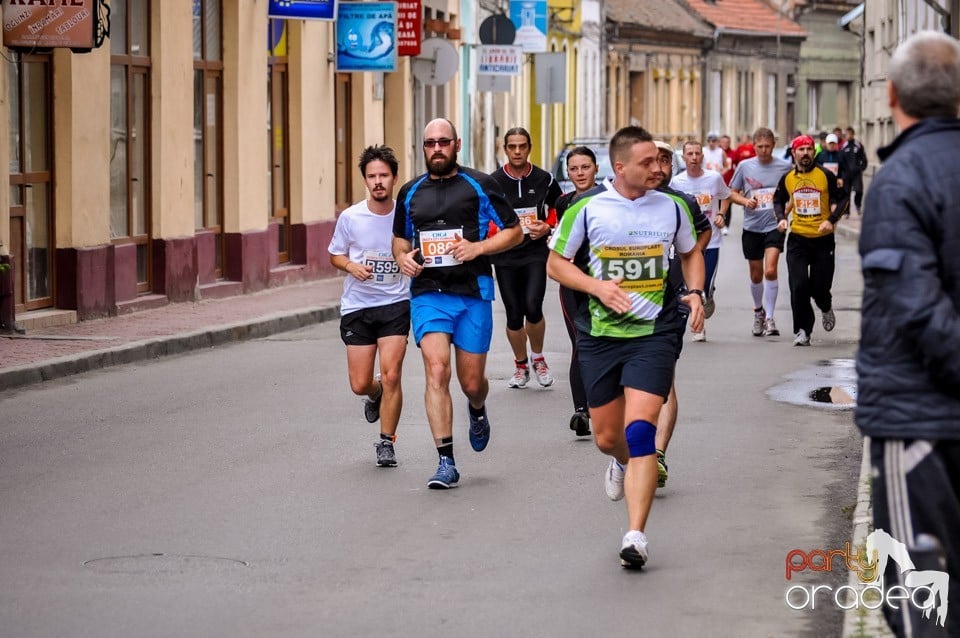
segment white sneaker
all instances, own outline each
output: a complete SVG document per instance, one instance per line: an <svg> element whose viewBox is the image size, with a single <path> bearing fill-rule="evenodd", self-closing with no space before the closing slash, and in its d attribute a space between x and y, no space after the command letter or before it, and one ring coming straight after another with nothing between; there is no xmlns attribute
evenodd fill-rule
<svg viewBox="0 0 960 638"><path fill-rule="evenodd" d="M831 309L827 311L822 313L822 323L824 330L828 332L833 330L836 323L836 319L834 311Z"/></svg>
<svg viewBox="0 0 960 638"><path fill-rule="evenodd" d="M643 532L635 530L631 530L623 537L622 546L620 552L621 566L631 569L638 569L643 567L648 559L648 540Z"/></svg>
<svg viewBox="0 0 960 638"><path fill-rule="evenodd" d="M810 338L807 334L805 330L801 329L795 334L795 338L793 344L795 346L810 346Z"/></svg>
<svg viewBox="0 0 960 638"><path fill-rule="evenodd" d="M766 316L763 308L754 309L754 315L752 329L752 336L759 336L763 335Z"/></svg>
<svg viewBox="0 0 960 638"><path fill-rule="evenodd" d="M605 473L605 489L607 496L615 502L624 498L624 482L625 466L621 465L615 458L611 458L609 465Z"/></svg>
<svg viewBox="0 0 960 638"><path fill-rule="evenodd" d="M773 317L766 318L765 326L763 332L763 336L779 336L780 332L776 326L775 321Z"/></svg>
<svg viewBox="0 0 960 638"><path fill-rule="evenodd" d="M524 364L517 365L515 373L508 383L508 388L525 388L530 379L530 372L528 366Z"/></svg>
<svg viewBox="0 0 960 638"><path fill-rule="evenodd" d="M549 387L554 383L554 379L543 357L538 359L533 359L533 369L538 382L543 387Z"/></svg>
<svg viewBox="0 0 960 638"><path fill-rule="evenodd" d="M704 330L700 332L692 332L692 342L706 342L705 327Z"/></svg>

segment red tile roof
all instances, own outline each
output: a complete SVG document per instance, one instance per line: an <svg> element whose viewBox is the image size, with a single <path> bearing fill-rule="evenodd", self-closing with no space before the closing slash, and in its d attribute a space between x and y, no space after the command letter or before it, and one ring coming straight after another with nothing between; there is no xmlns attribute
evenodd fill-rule
<svg viewBox="0 0 960 638"><path fill-rule="evenodd" d="M752 32L759 34L780 34L790 36L803 36L807 34L800 25L793 21L781 16L767 4L761 0L685 0L688 6L698 15L721 30Z"/></svg>

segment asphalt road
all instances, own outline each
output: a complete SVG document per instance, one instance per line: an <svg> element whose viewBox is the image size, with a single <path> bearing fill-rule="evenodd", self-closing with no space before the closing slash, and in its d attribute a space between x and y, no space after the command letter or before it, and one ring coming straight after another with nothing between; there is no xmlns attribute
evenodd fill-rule
<svg viewBox="0 0 960 638"><path fill-rule="evenodd" d="M424 488L437 463L423 409L423 371L417 348L409 347L404 379L406 402L397 441L398 468L376 468L373 445L378 429L363 420L361 402L349 392L344 352L335 323L182 356L103 370L0 394L0 636L598 636L624 633L647 636L839 636L842 618L837 608L794 611L783 600L791 583L844 583L849 573L799 575L787 583L783 564L790 549L839 548L850 536L861 444L850 413L771 401L765 392L799 371L820 370L822 361L852 358L859 327L860 274L853 243L841 239L835 288L836 331L815 330L812 348L792 348L784 260L778 323L785 334L776 340L750 337L751 307L737 230L722 249L716 314L708 323L708 343L686 343L678 371L681 417L668 454L670 480L656 498L649 525L650 563L642 572L621 571L617 554L626 519L624 504L607 501L601 481L607 458L566 428L571 407L566 370L568 349L553 285L547 290L548 359L559 382L552 388L506 389L512 366L500 311L490 359L492 442L484 453L473 453L466 439L466 402L455 392L455 446L462 487L446 492Z"/></svg>

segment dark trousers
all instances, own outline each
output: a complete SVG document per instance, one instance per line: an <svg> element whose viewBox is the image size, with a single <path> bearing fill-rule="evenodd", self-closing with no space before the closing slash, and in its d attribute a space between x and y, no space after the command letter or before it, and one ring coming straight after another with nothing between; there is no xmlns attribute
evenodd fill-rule
<svg viewBox="0 0 960 638"><path fill-rule="evenodd" d="M823 311L832 309L832 298L831 291L835 268L835 238L833 234L812 238L804 237L791 232L786 241L786 255L793 321L793 334L803 329L808 337L812 334L815 318L811 300Z"/></svg>
<svg viewBox="0 0 960 638"><path fill-rule="evenodd" d="M575 411L587 411L588 406L586 393L580 367L579 354L577 342L577 330L574 323L574 317L581 300L577 298L584 295L560 285L559 291L561 307L565 324L572 346L570 359L569 376L570 385Z"/></svg>
<svg viewBox="0 0 960 638"><path fill-rule="evenodd" d="M851 195L858 212L862 212L861 210L864 191L862 175L858 175L845 181L845 187L849 195Z"/></svg>
<svg viewBox="0 0 960 638"><path fill-rule="evenodd" d="M948 593L941 590L929 618L922 618L920 612L908 601L897 611L885 604L883 608L888 624L898 637L960 637L960 614L956 614L953 605L945 615L945 628L937 624L938 612L946 611L942 605L947 600L960 601L960 441L946 440L937 441L886 439L872 439L870 454L873 473L872 506L875 530L882 530L904 545L914 567L906 570L894 559L888 559L884 575L884 590L896 585L906 586L911 572L918 572L920 582L931 582L922 576L925 571L946 571L949 575ZM925 598L919 595L918 600L923 603Z"/></svg>

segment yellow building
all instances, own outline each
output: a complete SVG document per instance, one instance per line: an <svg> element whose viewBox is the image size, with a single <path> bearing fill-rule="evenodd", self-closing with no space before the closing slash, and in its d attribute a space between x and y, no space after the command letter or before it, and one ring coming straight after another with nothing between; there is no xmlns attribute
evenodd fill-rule
<svg viewBox="0 0 960 638"><path fill-rule="evenodd" d="M264 0L111 0L110 38L90 53L3 51L8 63L0 67L0 89L7 97L0 120L0 161L9 166L9 189L0 190L0 261L15 266L0 271L0 283L11 287L18 320L38 311L73 311L81 319L112 315L170 302L249 292L301 279L333 275L326 250L338 210L366 196L355 160L365 145L386 143L395 149L401 164L401 181L412 177L421 158L418 145L422 123L437 115L458 119L457 79L443 87L426 87L415 100L410 58L400 57L396 73L336 73L334 27L330 21L269 20ZM425 36L459 38L456 0L424 0Z"/></svg>

